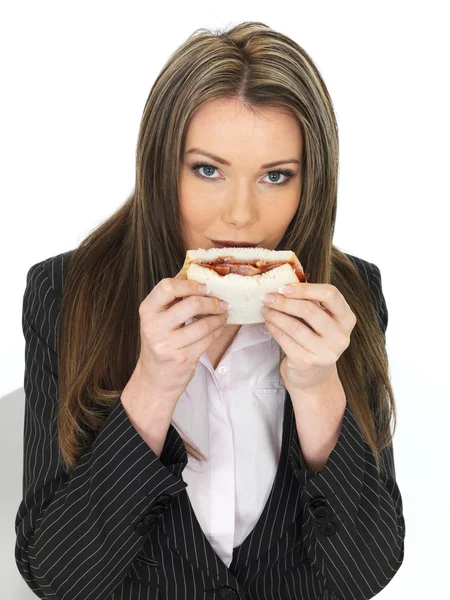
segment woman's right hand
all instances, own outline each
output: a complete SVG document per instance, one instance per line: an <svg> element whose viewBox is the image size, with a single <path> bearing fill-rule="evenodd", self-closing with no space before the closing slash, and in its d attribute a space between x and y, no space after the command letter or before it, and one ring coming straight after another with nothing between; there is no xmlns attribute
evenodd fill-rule
<svg viewBox="0 0 450 600"><path fill-rule="evenodd" d="M199 291L199 284L191 280L176 278L166 278L159 281L139 307L141 346L139 359L140 371L158 390L179 396L183 393L194 375L198 360L211 344L223 333L228 314L226 309L221 309L219 298L206 296L206 292ZM199 315L203 316L187 325L183 324Z"/></svg>

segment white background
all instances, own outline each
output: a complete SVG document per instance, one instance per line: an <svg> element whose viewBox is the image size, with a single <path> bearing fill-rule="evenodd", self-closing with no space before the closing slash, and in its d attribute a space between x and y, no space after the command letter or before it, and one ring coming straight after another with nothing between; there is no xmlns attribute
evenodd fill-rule
<svg viewBox="0 0 450 600"><path fill-rule="evenodd" d="M14 518L21 500L24 351L21 317L27 270L36 262L76 247L88 233L121 205L134 187L136 142L141 115L152 84L171 53L197 28L228 28L244 20L261 21L294 39L310 54L325 79L337 114L341 147L337 222L334 242L340 249L375 263L381 269L383 288L389 312L387 342L391 376L397 401L398 425L394 440L397 478L403 499L406 524L405 561L397 574L378 598L422 600L434 590L438 598L448 593L449 487L448 449L449 391L449 317L448 250L449 162L448 21L444 15L445 2L305 2L300 0L280 2L182 2L24 2L16 1L1 5L0 46L2 59L1 130L1 250L0 467L2 482L0 521L0 597L16 600L36 598L19 575L14 559Z"/></svg>

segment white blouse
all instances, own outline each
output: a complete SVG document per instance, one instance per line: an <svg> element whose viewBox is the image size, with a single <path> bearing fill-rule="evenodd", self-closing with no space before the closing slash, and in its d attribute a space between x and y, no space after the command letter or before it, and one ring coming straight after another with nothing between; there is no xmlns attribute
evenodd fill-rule
<svg viewBox="0 0 450 600"><path fill-rule="evenodd" d="M272 487L280 458L285 390L279 371L279 346L263 323L241 326L215 371L205 352L200 358L194 376L176 405L172 420L174 427L206 456L207 460L200 462L190 457L182 475L191 504L202 529L215 551L229 568L234 548L241 544L254 527L262 512Z"/></svg>

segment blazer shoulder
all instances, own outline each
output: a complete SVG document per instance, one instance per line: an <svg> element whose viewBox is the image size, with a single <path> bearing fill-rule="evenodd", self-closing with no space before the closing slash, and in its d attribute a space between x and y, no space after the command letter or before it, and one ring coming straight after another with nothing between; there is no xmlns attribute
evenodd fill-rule
<svg viewBox="0 0 450 600"><path fill-rule="evenodd" d="M67 268L68 261L73 251L74 250L70 250L47 258L32 265L29 269L27 275L27 282L39 275L47 278L54 294L58 301L60 301L62 297L62 293L63 289L65 272Z"/></svg>
<svg viewBox="0 0 450 600"><path fill-rule="evenodd" d="M388 321L388 311L385 298L383 293L381 272L379 268L376 264L347 253L346 254L357 268L361 277L362 277L371 293L372 297L377 313L381 329L385 333Z"/></svg>
<svg viewBox="0 0 450 600"><path fill-rule="evenodd" d="M346 253L346 255L353 263L356 267L361 276L366 282L370 288L371 283L373 267L374 265L368 261L356 256Z"/></svg>

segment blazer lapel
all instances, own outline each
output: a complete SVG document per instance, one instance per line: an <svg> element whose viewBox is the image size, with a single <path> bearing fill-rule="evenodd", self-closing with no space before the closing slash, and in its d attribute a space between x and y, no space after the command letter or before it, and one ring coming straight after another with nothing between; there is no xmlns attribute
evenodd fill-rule
<svg viewBox="0 0 450 600"><path fill-rule="evenodd" d="M227 582L231 572L239 570L266 552L279 539L295 520L300 510L300 488L290 463L291 446L295 438L295 420L290 395L286 391L284 410L282 443L279 464L269 497L255 527L241 544L233 550L233 557L229 569L214 550L200 526L186 490L182 491L172 503L161 524L171 549L214 578ZM171 459L180 465L180 453ZM170 433L178 436L178 432L173 428ZM178 446L172 443L167 447Z"/></svg>
<svg viewBox="0 0 450 600"><path fill-rule="evenodd" d="M300 489L299 484L290 463L291 446L294 439L295 419L291 399L286 390L285 397L282 444L279 463L271 491L263 511L254 528L241 544L233 549L233 558L229 569L234 572L247 566L250 562L255 561L262 555L283 536L285 532L292 524L301 509L300 502Z"/></svg>

